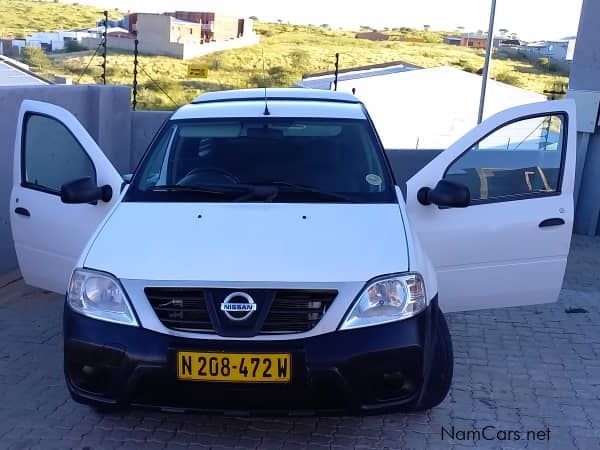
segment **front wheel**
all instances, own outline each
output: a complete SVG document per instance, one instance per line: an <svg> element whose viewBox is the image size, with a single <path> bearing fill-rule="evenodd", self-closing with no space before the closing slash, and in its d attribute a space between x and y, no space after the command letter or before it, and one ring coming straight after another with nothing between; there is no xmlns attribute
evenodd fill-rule
<svg viewBox="0 0 600 450"><path fill-rule="evenodd" d="M424 382L425 391L413 409L415 411L426 410L434 407L441 403L447 395L451 386L453 375L453 365L454 363L452 342L446 319L439 308L436 315L432 322L434 329L433 353L432 360L429 371Z"/></svg>

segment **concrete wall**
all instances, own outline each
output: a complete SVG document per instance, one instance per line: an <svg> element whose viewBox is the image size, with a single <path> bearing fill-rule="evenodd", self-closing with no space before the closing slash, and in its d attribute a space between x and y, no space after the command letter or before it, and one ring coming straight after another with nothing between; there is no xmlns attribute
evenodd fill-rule
<svg viewBox="0 0 600 450"><path fill-rule="evenodd" d="M164 111L137 111L132 113L131 128L131 138L130 167L132 171L135 168L151 142L154 136L163 124L172 114L172 112Z"/></svg>
<svg viewBox="0 0 600 450"><path fill-rule="evenodd" d="M596 0L584 0L571 70L568 96L574 97L577 103L578 123L577 155L576 210L574 229L575 233L593 235L600 233L600 186L598 182L600 175L600 127L598 127L598 106L600 99L600 30L597 19L600 15L600 3Z"/></svg>
<svg viewBox="0 0 600 450"><path fill-rule="evenodd" d="M224 15L224 14L217 13L215 17L214 28L214 32L213 39L216 41L221 41L236 38L238 34L238 18L233 16Z"/></svg>
<svg viewBox="0 0 600 450"><path fill-rule="evenodd" d="M259 36L255 34L248 34L250 35L239 38L202 44L195 44L185 43L183 50L183 59L190 59L219 51L245 47L255 45L260 42Z"/></svg>
<svg viewBox="0 0 600 450"><path fill-rule="evenodd" d="M137 36L140 42L144 42L149 48L154 48L159 49L164 45L171 42L171 23L172 19L170 16L158 14L148 14L140 13L137 17Z"/></svg>
<svg viewBox="0 0 600 450"><path fill-rule="evenodd" d="M192 43L200 43L202 39L202 25L197 23L188 23L190 22L182 23L175 21L174 20L171 24L170 42L185 43L189 42Z"/></svg>
<svg viewBox="0 0 600 450"><path fill-rule="evenodd" d="M127 38L121 37L111 37L109 36L107 40L107 47L109 48L125 50L130 51L134 51L134 39ZM87 37L81 39L81 45L89 49L96 49L101 42L103 38L95 37Z"/></svg>

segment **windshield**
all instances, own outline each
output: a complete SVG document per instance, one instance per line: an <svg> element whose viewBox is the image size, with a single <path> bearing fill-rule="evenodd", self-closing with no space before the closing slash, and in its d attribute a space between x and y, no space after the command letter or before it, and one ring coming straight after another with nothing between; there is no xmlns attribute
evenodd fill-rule
<svg viewBox="0 0 600 450"><path fill-rule="evenodd" d="M282 119L265 117L244 119L173 121L164 128L147 153L134 178L124 201L257 202L300 202L387 203L395 201L393 186L375 136L367 120L327 119Z"/></svg>

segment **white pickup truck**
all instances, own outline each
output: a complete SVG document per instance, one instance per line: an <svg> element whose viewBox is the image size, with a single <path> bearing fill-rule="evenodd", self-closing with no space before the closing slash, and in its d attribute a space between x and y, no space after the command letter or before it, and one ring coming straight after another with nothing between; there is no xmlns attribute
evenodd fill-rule
<svg viewBox="0 0 600 450"><path fill-rule="evenodd" d="M442 310L453 311L514 306L556 301L562 281L572 232L576 134L574 105L566 100L525 105L495 114L444 151L407 182L404 196L364 105L351 94L291 88L208 93L176 111L157 134L130 180L122 177L74 116L59 106L24 100L18 121L10 222L21 271L28 284L67 295L64 310L64 371L73 399L99 407L135 405L184 410L345 411L356 413L426 409L441 403L450 388L454 366L451 339ZM394 154L395 164L401 164L401 153Z"/></svg>

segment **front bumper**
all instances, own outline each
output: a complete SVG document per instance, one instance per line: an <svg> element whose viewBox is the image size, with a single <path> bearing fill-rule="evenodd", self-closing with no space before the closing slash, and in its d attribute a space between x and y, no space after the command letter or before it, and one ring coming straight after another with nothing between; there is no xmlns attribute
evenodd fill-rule
<svg viewBox="0 0 600 450"><path fill-rule="evenodd" d="M413 318L403 321L353 330L339 331L309 338L283 341L221 340L202 340L181 338L139 328L91 319L74 312L66 304L64 312L64 364L66 381L72 397L79 402L95 405L124 405L206 411L299 412L343 412L360 413L389 411L414 408L427 388L427 375L433 355L433 323L440 312L436 296L425 311ZM239 353L290 353L292 358L291 382L287 384L192 382L177 380L176 355L177 350L216 351Z"/></svg>

